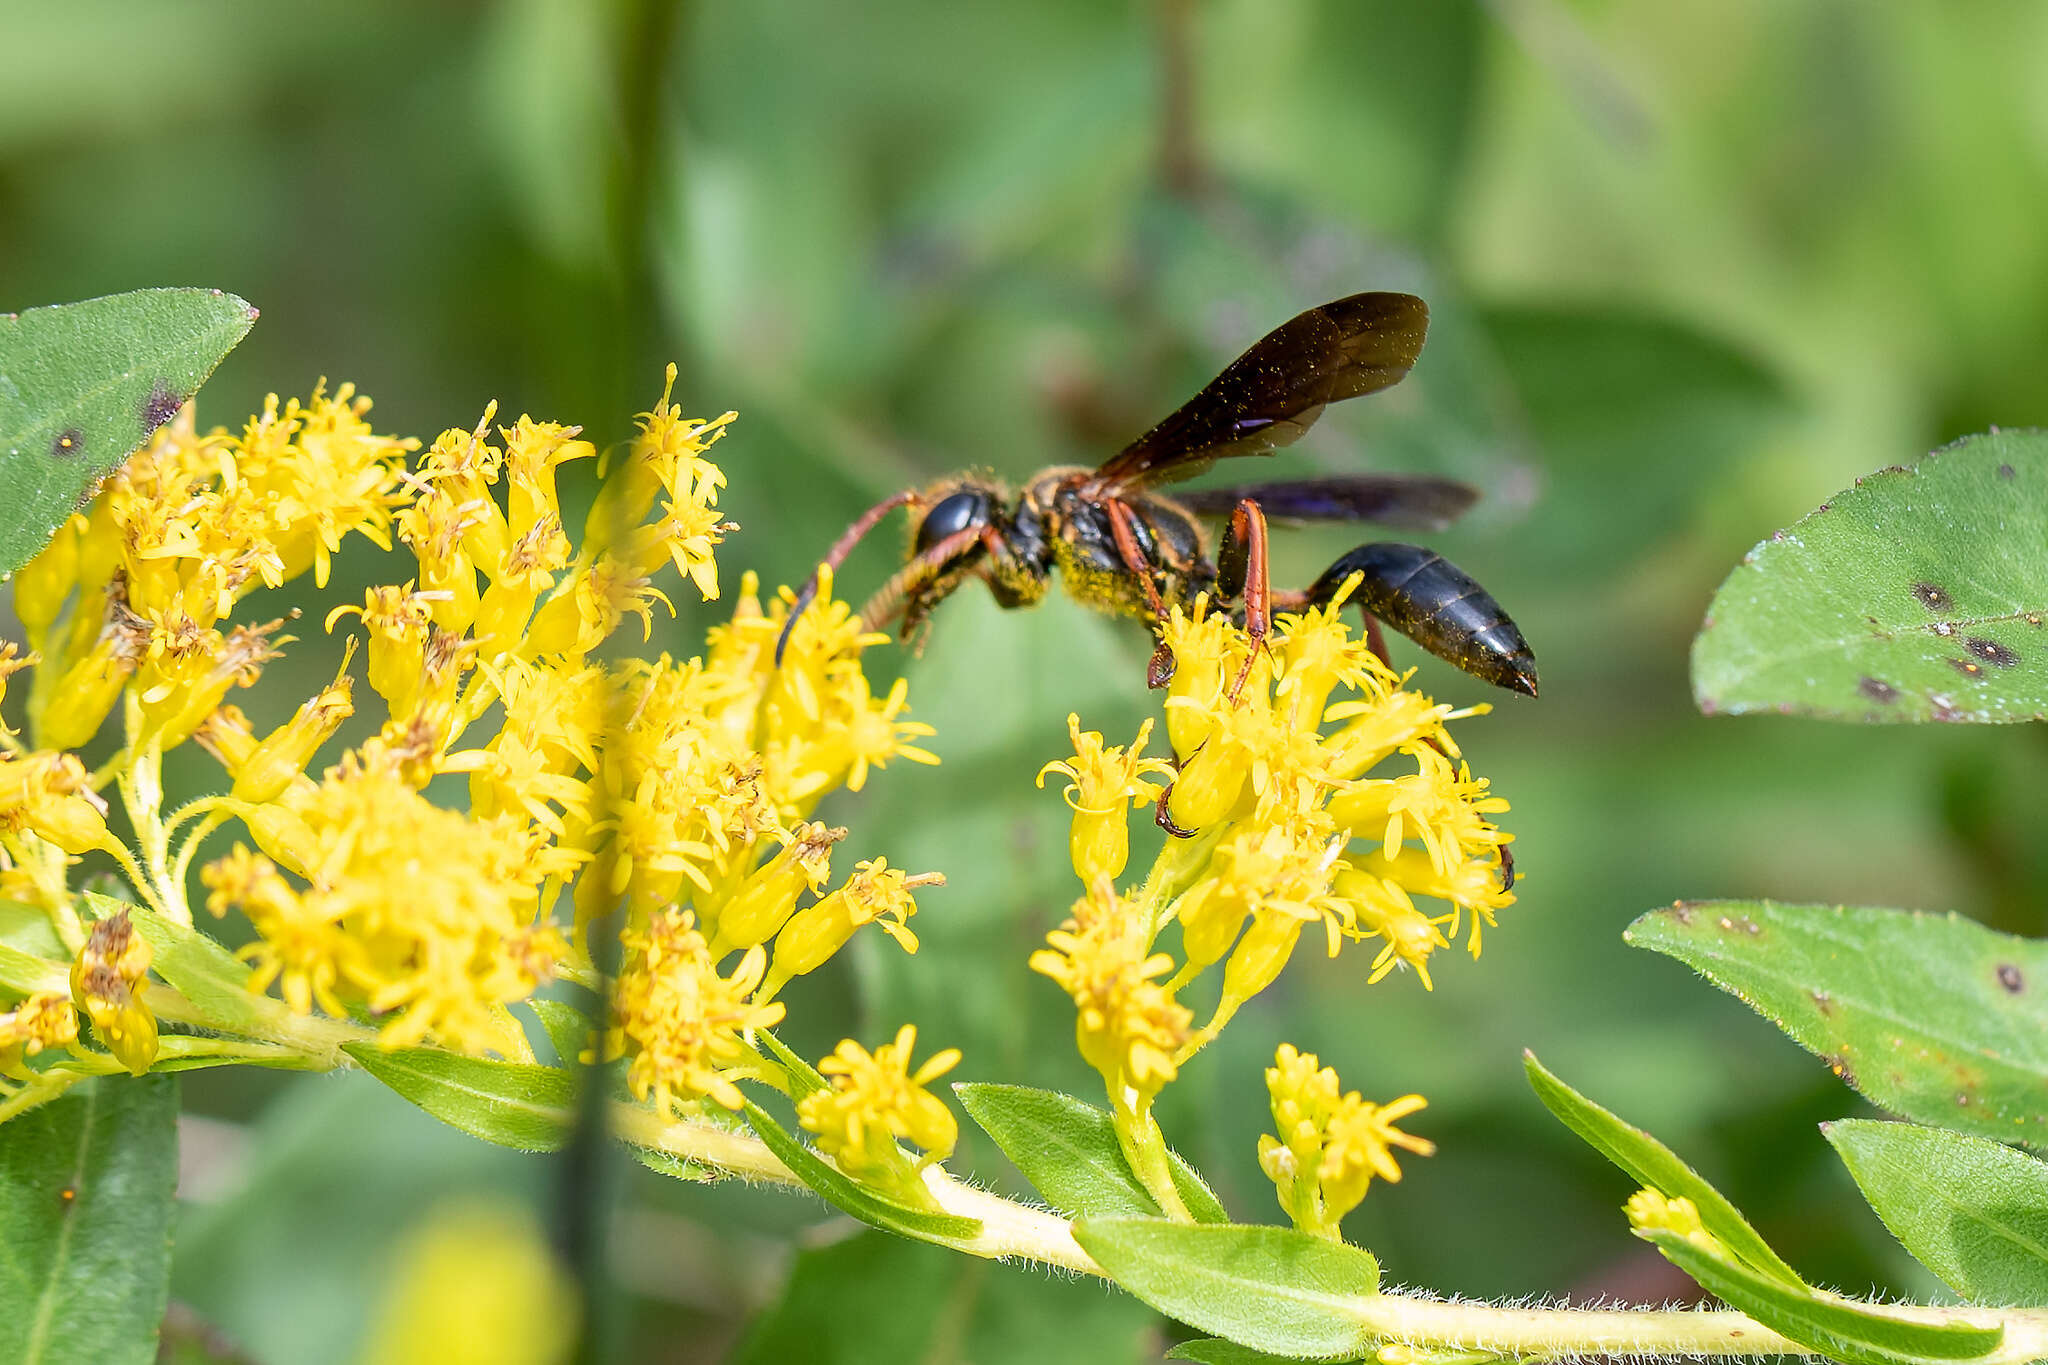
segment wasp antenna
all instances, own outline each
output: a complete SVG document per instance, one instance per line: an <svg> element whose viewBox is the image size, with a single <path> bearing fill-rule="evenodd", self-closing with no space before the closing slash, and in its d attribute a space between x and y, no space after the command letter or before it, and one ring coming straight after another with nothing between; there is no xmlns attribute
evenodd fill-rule
<svg viewBox="0 0 2048 1365"><path fill-rule="evenodd" d="M784 623L777 637L774 653L774 664L780 668L789 638L796 623L814 600L818 591L819 575L815 569L797 591L792 601Z"/></svg>
<svg viewBox="0 0 2048 1365"><path fill-rule="evenodd" d="M873 505L854 521L831 547L818 567L798 590L776 645L775 664L780 666L788 639L796 621L817 596L820 572L836 570L867 532L895 508L916 501L919 496L918 490L912 489L892 494Z"/></svg>

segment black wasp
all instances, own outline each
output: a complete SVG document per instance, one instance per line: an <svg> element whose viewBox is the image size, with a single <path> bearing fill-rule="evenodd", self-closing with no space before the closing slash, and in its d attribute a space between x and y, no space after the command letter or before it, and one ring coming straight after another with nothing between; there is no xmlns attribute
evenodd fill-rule
<svg viewBox="0 0 2048 1365"><path fill-rule="evenodd" d="M1259 340L1193 398L1097 469L1054 467L1034 477L1017 495L989 476L958 475L884 499L854 521L823 561L836 569L866 532L898 505L911 509L910 559L867 604L862 615L872 627L900 613L906 637L950 594L972 578L985 581L999 606L1024 607L1042 601L1055 568L1074 597L1090 606L1159 623L1173 605L1189 605L1200 594L1237 605L1255 647L1265 639L1273 612L1326 604L1354 574L1361 580L1350 599L1364 610L1373 651L1387 659L1379 620L1481 680L1532 696L1538 691L1534 655L1513 620L1474 579L1429 548L1375 541L1346 552L1302 592L1275 592L1267 572L1267 522L1369 521L1402 529L1441 530L1477 500L1477 490L1461 482L1424 475L1360 474L1163 494L1155 488L1202 473L1217 459L1270 453L1299 439L1328 404L1386 389L1406 376L1425 342L1429 310L1421 298L1374 291L1342 298L1302 313ZM1148 673L1153 687L1170 680L1174 659L1161 643ZM1200 516L1228 517L1213 561ZM815 572L796 596L790 624L816 595Z"/></svg>

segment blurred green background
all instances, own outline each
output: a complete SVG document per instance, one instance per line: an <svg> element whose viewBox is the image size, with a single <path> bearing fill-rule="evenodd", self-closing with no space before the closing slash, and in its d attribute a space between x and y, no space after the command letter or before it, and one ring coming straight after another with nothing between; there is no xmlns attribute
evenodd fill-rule
<svg viewBox="0 0 2048 1365"><path fill-rule="evenodd" d="M1365 989L1366 956L1301 961L1167 1092L1164 1125L1245 1220L1278 1218L1253 1152L1265 1119L1260 1070L1282 1038L1319 1053L1371 1098L1421 1090L1432 1105L1412 1126L1442 1146L1350 1220L1396 1282L1453 1294L1660 1298L1688 1290L1624 1232L1622 1179L1545 1117L1520 1080L1522 1047L1692 1157L1819 1283L1926 1293L1813 1130L1860 1101L1733 999L1620 942L1629 919L1672 898L1729 895L1953 908L2036 934L2047 854L2041 730L1873 729L1697 716L1688 697L1686 651L1712 589L1749 546L1862 474L1986 426L2048 422L2047 8L2028 3L1178 0L979 6L877 1L156 4L0 2L0 306L11 309L157 284L218 285L258 303L264 319L201 395L201 421L237 424L265 395L350 378L375 397L378 428L423 436L473 421L487 399L620 440L674 358L686 411L742 414L720 454L738 522L721 564L789 582L876 496L972 464L1017 480L1051 462L1095 462L1181 400L1248 342L1303 307L1364 288L1421 292L1435 315L1423 361L1399 389L1331 411L1307 442L1251 475L1368 467L1450 472L1489 491L1466 525L1433 541L1487 584L1522 624L1542 661L1544 698L1526 703L1424 662L1425 688L1498 709L1458 731L1474 766L1511 799L1522 895L1479 962L1445 958L1432 995L1406 974ZM848 1032L872 1044L913 1020L926 1047L963 1047L962 1077L1095 1089L1072 1052L1070 1005L1023 960L1072 899L1061 804L1030 779L1066 749L1065 714L1125 737L1147 711L1144 632L1060 601L1012 615L965 591L906 670L944 766L893 770L830 809L863 850L952 878L923 901L915 961L876 938L794 996L788 1035L817 1054ZM611 1223L621 1358L643 1361L1146 1360L1170 1339L1149 1312L1100 1288L861 1235L812 1201L757 1190L691 1188L630 1167ZM442 1199L481 1189L548 1199L553 1167L440 1130L364 1079L193 1076L175 1296L261 1361L350 1360L395 1248ZM1363 534L1330 528L1280 538L1275 580L1302 583ZM309 640L252 712L279 718L333 666ZM655 643L685 651L717 612L689 606ZM848 567L854 593L893 567L885 534ZM959 1164L1001 1184L1001 1156L970 1137Z"/></svg>

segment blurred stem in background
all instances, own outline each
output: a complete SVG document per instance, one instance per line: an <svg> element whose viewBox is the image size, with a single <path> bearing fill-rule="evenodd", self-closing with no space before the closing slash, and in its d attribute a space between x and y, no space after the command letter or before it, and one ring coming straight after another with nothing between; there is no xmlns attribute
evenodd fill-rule
<svg viewBox="0 0 2048 1365"><path fill-rule="evenodd" d="M598 381L608 386L603 411L631 411L635 385L677 349L659 311L651 222L663 174L681 175L682 162L674 147L671 85L685 17L685 0L614 0L610 55L617 124L605 181L604 322L595 330L603 360ZM609 1133L609 1093L601 1057L594 1051L582 1074L575 1131L556 1162L558 1251L576 1275L583 1309L575 1359L588 1365L621 1357L621 1294L609 1263L607 1240L619 1184ZM615 933L590 935L597 1019L608 1020L621 947ZM607 724L621 731L627 716L613 715ZM621 524L611 531L621 540L627 528Z"/></svg>

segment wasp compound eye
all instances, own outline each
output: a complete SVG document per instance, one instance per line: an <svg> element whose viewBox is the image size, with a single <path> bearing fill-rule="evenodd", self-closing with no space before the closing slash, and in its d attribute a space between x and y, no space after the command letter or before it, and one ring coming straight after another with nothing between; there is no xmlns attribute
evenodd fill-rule
<svg viewBox="0 0 2048 1365"><path fill-rule="evenodd" d="M919 526L913 552L920 554L949 537L971 528L989 524L993 501L987 491L968 489L953 493L939 500Z"/></svg>

